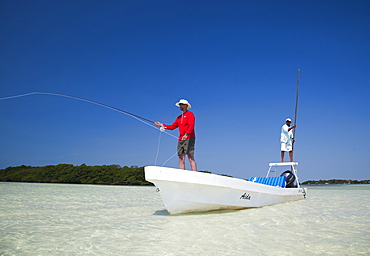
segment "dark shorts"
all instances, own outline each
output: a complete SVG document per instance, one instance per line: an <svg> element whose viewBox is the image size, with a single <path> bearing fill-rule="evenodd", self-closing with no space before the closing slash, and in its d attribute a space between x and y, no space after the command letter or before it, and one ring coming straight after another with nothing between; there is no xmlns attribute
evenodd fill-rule
<svg viewBox="0 0 370 256"><path fill-rule="evenodd" d="M194 154L195 148L195 138L190 138L190 139L182 141L178 141L178 145L177 149L178 151L178 155L185 154Z"/></svg>

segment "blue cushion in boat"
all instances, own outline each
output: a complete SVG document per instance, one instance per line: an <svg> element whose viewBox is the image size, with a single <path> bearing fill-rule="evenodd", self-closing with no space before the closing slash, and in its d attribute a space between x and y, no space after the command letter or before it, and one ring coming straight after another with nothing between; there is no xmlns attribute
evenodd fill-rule
<svg viewBox="0 0 370 256"><path fill-rule="evenodd" d="M276 177L267 177L269 178L263 177L250 177L249 181L262 184L273 186L285 187L286 185L286 177L284 176L280 176Z"/></svg>

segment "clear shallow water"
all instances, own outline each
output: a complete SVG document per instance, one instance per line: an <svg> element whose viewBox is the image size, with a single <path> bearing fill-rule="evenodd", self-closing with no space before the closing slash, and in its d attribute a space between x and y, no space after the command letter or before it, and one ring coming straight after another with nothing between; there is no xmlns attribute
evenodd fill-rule
<svg viewBox="0 0 370 256"><path fill-rule="evenodd" d="M220 211L205 213L178 215L167 215L159 194L153 187L105 186L25 183L0 183L0 255L223 255L370 255L370 185L322 186L308 186L308 199L259 208L236 211Z"/></svg>

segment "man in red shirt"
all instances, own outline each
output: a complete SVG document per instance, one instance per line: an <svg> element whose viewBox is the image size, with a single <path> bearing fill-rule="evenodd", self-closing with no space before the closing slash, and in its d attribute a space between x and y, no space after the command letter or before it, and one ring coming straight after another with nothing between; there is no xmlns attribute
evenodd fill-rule
<svg viewBox="0 0 370 256"><path fill-rule="evenodd" d="M182 99L174 105L179 107L182 112L182 114L178 116L172 125L166 125L159 122L155 122L155 125L159 127L164 127L165 129L172 130L179 128L180 134L178 138L178 147L179 165L179 169L185 169L185 155L188 155L188 160L189 160L192 171L197 171L197 167L196 162L194 158L195 142L195 128L194 130L195 122L195 118L194 114L190 111L187 110L191 108L191 104L185 99Z"/></svg>

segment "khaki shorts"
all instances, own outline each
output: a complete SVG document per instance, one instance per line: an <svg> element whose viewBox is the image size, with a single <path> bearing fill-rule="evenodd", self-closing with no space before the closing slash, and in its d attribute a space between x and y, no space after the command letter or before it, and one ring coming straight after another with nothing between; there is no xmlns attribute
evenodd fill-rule
<svg viewBox="0 0 370 256"><path fill-rule="evenodd" d="M282 143L281 144L281 151L288 152L292 151L292 144Z"/></svg>
<svg viewBox="0 0 370 256"><path fill-rule="evenodd" d="M178 147L177 145L178 154L179 156L183 154L194 154L195 148L195 138L189 138L191 139L180 141L178 141Z"/></svg>

